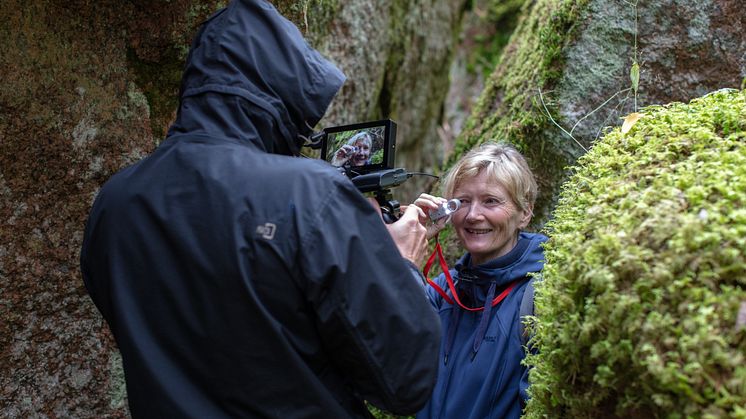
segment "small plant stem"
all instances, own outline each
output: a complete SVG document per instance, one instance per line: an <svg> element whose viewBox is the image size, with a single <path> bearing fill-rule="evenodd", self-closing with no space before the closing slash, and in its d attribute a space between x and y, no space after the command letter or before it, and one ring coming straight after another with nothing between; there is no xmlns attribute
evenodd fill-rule
<svg viewBox="0 0 746 419"><path fill-rule="evenodd" d="M613 95L596 108L581 118L575 123L570 131L570 135L574 130L582 121L590 116L599 110L603 107L615 97L620 94L623 93L627 92L633 88L632 87L618 91Z"/></svg>
<svg viewBox="0 0 746 419"><path fill-rule="evenodd" d="M587 153L588 151L571 133L566 130L559 124L555 121L548 109L544 101L542 93L539 87L538 91L541 102L544 110L551 121L551 122L572 139L583 151Z"/></svg>

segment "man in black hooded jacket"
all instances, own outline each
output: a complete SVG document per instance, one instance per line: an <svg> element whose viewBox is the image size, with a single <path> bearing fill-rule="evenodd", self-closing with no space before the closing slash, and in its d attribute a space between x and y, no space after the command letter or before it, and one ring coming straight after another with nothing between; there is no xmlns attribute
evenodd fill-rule
<svg viewBox="0 0 746 419"><path fill-rule="evenodd" d="M345 79L341 72L308 46L297 29L265 1L239 0L210 17L193 42L183 76L179 112L164 142L148 157L116 174L102 188L89 215L81 256L81 269L87 290L111 328L123 358L130 411L134 417L196 417L348 418L369 416L362 399L399 415L417 411L428 400L436 376L440 324L412 273L416 268L401 255L417 260L424 251L424 230L413 205L388 232L375 209L340 172L320 160L297 158L301 139L320 119Z"/></svg>

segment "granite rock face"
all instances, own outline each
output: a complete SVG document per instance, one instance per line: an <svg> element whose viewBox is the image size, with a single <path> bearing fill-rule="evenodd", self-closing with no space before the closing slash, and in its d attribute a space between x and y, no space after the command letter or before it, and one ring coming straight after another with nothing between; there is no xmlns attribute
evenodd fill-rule
<svg viewBox="0 0 746 419"><path fill-rule="evenodd" d="M113 172L145 155L156 145L150 104L130 67L133 60L154 61L188 43L192 30L207 11L204 5L188 1L171 1L168 8L146 2L101 2L7 1L0 8L3 25L0 38L4 53L0 57L0 204L0 307L3 319L0 332L2 356L0 379L0 417L87 417L124 416L124 383L117 367L118 355L107 328L85 292L79 273L78 258L84 222L98 187Z"/></svg>
<svg viewBox="0 0 746 419"><path fill-rule="evenodd" d="M0 258L0 352L0 417L120 417L128 416L120 356L106 326L87 295L80 278L78 260L85 220L100 185L113 173L147 155L161 141L175 114L181 69L191 40L201 22L226 2L197 0L143 1L5 1L0 7L0 75ZM311 0L275 2L299 27L309 40L343 68L350 79L323 125L339 124L389 116L399 121L401 144L399 162L423 158L423 163L407 165L414 169L435 164L424 151L435 136L435 122L446 90L453 31L457 29L465 1L353 1Z"/></svg>

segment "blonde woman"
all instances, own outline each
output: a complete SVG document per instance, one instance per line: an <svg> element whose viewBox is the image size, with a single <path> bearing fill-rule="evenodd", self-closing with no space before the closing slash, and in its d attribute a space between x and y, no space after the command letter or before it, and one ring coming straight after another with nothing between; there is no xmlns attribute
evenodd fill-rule
<svg viewBox="0 0 746 419"><path fill-rule="evenodd" d="M441 360L437 383L432 398L416 418L496 418L519 419L526 398L527 370L521 363L525 355L521 337L522 329L519 309L530 273L543 269L543 252L540 244L548 239L544 235L522 232L530 222L537 193L537 184L523 156L510 145L489 143L470 151L448 173L443 182L444 198L423 194L414 203L426 212L431 212L448 199L459 198L461 206L450 218L460 243L466 252L447 273L437 277L427 291L429 299L438 312L443 328L440 356Z"/></svg>

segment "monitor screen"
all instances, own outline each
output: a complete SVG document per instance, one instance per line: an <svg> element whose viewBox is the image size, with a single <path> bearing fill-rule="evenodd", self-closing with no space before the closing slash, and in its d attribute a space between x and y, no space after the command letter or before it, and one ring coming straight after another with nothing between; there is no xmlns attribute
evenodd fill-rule
<svg viewBox="0 0 746 419"><path fill-rule="evenodd" d="M374 170L388 169L393 166L395 123L390 120L376 121L328 128L324 130L327 134L325 142L322 146L322 157L335 167L342 167L349 171L358 172L368 172Z"/></svg>

